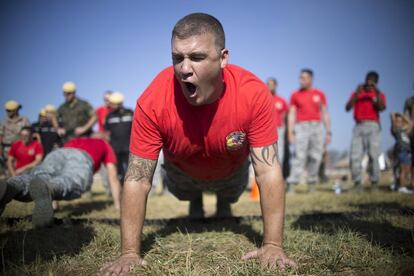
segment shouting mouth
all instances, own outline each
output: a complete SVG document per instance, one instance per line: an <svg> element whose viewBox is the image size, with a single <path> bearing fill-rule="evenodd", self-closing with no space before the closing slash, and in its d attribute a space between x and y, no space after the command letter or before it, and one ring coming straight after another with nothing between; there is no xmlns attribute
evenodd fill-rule
<svg viewBox="0 0 414 276"><path fill-rule="evenodd" d="M188 82L184 82L185 87L188 92L190 98L192 98L196 97L197 93L197 86L192 83Z"/></svg>

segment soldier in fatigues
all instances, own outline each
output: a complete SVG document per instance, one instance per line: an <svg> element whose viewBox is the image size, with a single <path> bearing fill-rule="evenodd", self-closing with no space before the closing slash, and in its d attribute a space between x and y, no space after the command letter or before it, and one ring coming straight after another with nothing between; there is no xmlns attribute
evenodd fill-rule
<svg viewBox="0 0 414 276"><path fill-rule="evenodd" d="M370 178L373 187L375 190L380 179L379 157L381 152L380 143L380 133L379 112L384 111L386 107L386 99L384 94L377 87L379 77L378 73L372 71L367 74L365 84L358 86L357 90L353 92L349 100L346 105L346 111L354 110L354 118L356 122L353 132L351 147L351 168L352 178L356 189L360 191L362 178L362 159L365 152L367 152L372 166Z"/></svg>
<svg viewBox="0 0 414 276"><path fill-rule="evenodd" d="M25 117L19 115L19 110L21 109L21 105L17 102L13 100L11 100L5 103L5 109L7 114L7 118L0 124L0 144L1 142L0 155L5 159L7 159L7 155L10 148L11 144L19 139L19 134L22 128L30 125L29 120Z"/></svg>
<svg viewBox="0 0 414 276"><path fill-rule="evenodd" d="M331 139L330 119L327 110L327 103L325 94L321 91L312 87L313 77L313 71L309 69L302 69L300 76L300 82L301 88L293 93L291 97L290 103L288 123L288 135L289 143L295 145L295 149L291 166L291 171L287 181L289 186L288 190L292 191L292 184L299 183L301 176L307 166L307 181L311 192L315 189L315 185L318 181L318 172L322 158L324 147L324 140L323 126L324 124L326 133L325 138L325 144L329 144Z"/></svg>
<svg viewBox="0 0 414 276"><path fill-rule="evenodd" d="M59 119L62 127L58 129L58 133L62 136L64 141L67 141L75 137L89 136L91 134L93 125L96 121L96 116L95 111L91 105L87 102L76 97L76 85L71 82L66 82L63 86L63 90L65 99L65 103L64 103L59 107L58 112Z"/></svg>

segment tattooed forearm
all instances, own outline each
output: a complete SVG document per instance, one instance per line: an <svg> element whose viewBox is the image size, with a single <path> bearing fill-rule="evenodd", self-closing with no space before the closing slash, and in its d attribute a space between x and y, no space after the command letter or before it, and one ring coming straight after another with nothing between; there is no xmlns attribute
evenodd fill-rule
<svg viewBox="0 0 414 276"><path fill-rule="evenodd" d="M278 150L277 143L274 143L274 144L260 148L261 149L251 149L251 158L253 165L258 165L260 162L269 166L273 166L277 161L278 163Z"/></svg>
<svg viewBox="0 0 414 276"><path fill-rule="evenodd" d="M143 179L147 179L151 184L152 180L153 174L154 173L157 161L158 160L154 160L146 159L142 158L130 153L129 156L128 168L125 177L125 181L135 181L133 182L139 181Z"/></svg>

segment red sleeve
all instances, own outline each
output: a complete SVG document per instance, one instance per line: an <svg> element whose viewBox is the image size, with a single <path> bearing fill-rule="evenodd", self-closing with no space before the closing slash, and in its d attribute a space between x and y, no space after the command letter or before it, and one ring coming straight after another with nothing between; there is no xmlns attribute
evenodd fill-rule
<svg viewBox="0 0 414 276"><path fill-rule="evenodd" d="M35 149L36 156L38 155L42 155L43 157L44 153L44 150L42 144L40 142L36 142Z"/></svg>
<svg viewBox="0 0 414 276"><path fill-rule="evenodd" d="M117 164L117 159L115 154L111 146L105 141L104 140L105 150L105 156L103 162L105 164Z"/></svg>
<svg viewBox="0 0 414 276"><path fill-rule="evenodd" d="M9 156L16 157L15 154L16 154L16 150L17 144L19 142L16 142L12 144L8 153Z"/></svg>
<svg viewBox="0 0 414 276"><path fill-rule="evenodd" d="M277 133L276 110L274 106L273 100L270 93L267 93L267 89L262 89L262 91L258 91L253 102L252 110L251 114L252 118L248 132L248 140L251 147L261 147L273 144L273 143L277 142Z"/></svg>
<svg viewBox="0 0 414 276"><path fill-rule="evenodd" d="M132 125L130 145L130 152L141 157L146 159L157 160L162 146L162 139L161 134L154 120L148 116L140 105L139 99L134 113L134 117Z"/></svg>

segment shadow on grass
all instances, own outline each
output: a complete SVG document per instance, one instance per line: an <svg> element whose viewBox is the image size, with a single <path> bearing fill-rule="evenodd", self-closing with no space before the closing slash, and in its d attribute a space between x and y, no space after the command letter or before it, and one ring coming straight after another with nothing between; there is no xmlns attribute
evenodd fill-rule
<svg viewBox="0 0 414 276"><path fill-rule="evenodd" d="M70 216L80 216L88 214L94 211L98 211L106 209L106 208L112 204L112 200L107 199L109 200L92 201L78 202L74 204L68 204L61 207L58 211L59 212L67 213L69 217Z"/></svg>
<svg viewBox="0 0 414 276"><path fill-rule="evenodd" d="M404 254L410 256L414 256L414 248L413 237L411 231L406 229L394 226L390 223L384 220L378 221L371 221L363 220L363 217L366 217L366 212L355 212L351 213L319 213L305 214L300 216L291 224L294 229L306 230L326 234L335 235L340 230L348 230L359 234L373 244L378 245L390 250L395 255Z"/></svg>
<svg viewBox="0 0 414 276"><path fill-rule="evenodd" d="M166 223L157 231L153 232L146 236L142 242L142 253L145 254L152 248L155 242L156 238L162 237L161 238L180 231L186 233L220 232L230 231L236 234L241 234L248 238L250 242L257 246L261 245L262 237L260 233L253 229L251 225L243 222L237 217L218 219L220 218L192 220L185 218L179 218L175 220L172 220Z"/></svg>
<svg viewBox="0 0 414 276"><path fill-rule="evenodd" d="M41 259L46 261L54 258L58 258L63 255L75 255L79 253L82 247L90 243L94 236L94 231L92 227L87 224L80 224L68 227L56 227L41 229L32 229L24 231L12 231L4 233L0 235L0 245L2 248L2 254L7 268L15 269L20 267L22 269L21 273L24 273L22 265L28 265Z"/></svg>
<svg viewBox="0 0 414 276"><path fill-rule="evenodd" d="M361 210L370 212L375 211L379 211L387 213L390 213L403 216L413 216L414 219L414 208L409 208L411 207L404 206L396 202L379 202L377 203L355 204L351 205L352 207L356 207L360 209Z"/></svg>

